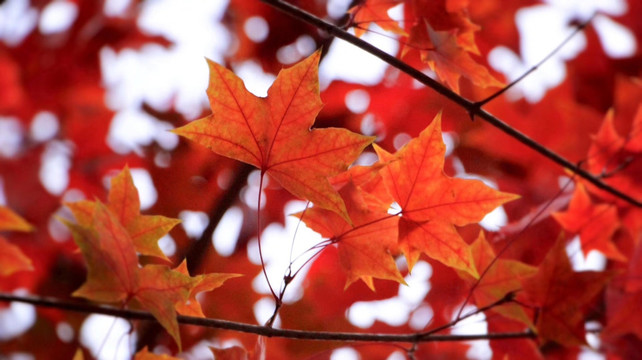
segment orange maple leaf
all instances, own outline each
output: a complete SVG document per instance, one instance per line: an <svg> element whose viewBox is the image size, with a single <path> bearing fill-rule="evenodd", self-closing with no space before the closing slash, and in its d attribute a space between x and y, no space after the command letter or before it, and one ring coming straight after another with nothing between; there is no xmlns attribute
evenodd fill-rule
<svg viewBox="0 0 642 360"><path fill-rule="evenodd" d="M345 287L360 279L371 289L374 290L373 278L392 280L406 284L397 267L391 252L396 246L398 234L398 217L387 215L388 205L383 203L372 195L360 190L350 181L339 192L344 200L353 225L348 223L335 213L321 208L314 207L303 213L297 214L308 226L333 242L337 243L340 262L347 275Z"/></svg>
<svg viewBox="0 0 642 360"><path fill-rule="evenodd" d="M80 214L81 221L77 224L64 222L70 228L87 264L88 271L87 280L73 295L100 302L119 303L126 305L132 302L151 312L176 341L180 348L181 344L176 317L177 310L192 315L202 315L201 307L193 304L197 292L214 289L216 284L221 285L226 279L237 276L233 274L212 274L190 277L184 269L174 270L164 265L147 265L140 268L132 237L113 212L100 202L91 203L92 216L91 223L87 221L85 212L79 210L88 203L83 201L81 206L68 205L75 214ZM219 282L214 283L207 275L213 275Z"/></svg>
<svg viewBox="0 0 642 360"><path fill-rule="evenodd" d="M22 251L19 247L11 243L0 235L0 264L0 276L7 276L19 271L33 270L32 261ZM21 217L7 207L0 206L0 231L32 231L33 227Z"/></svg>
<svg viewBox="0 0 642 360"><path fill-rule="evenodd" d="M598 250L610 259L621 261L627 261L627 259L618 249L612 241L612 237L615 232L620 226L616 206L612 204L593 204L585 188L581 183L577 183L575 191L571 200L567 211L553 213L552 216L561 224L564 229L573 233L579 233L582 249L585 256L592 250Z"/></svg>
<svg viewBox="0 0 642 360"><path fill-rule="evenodd" d="M474 290L473 295L478 308L486 307L504 298L507 294L519 292L522 286L520 280L533 275L537 272L537 268L516 260L504 259L497 259L494 264L490 265L496 258L495 252L486 239L483 232L480 232L479 236L471 246L472 255L476 267L479 271L483 271L491 266L486 272L484 276ZM529 326L532 326L530 319L522 307L518 304L509 302L493 308L492 310L506 317L517 320ZM461 277L473 284L479 277L475 278L466 273L460 272Z"/></svg>
<svg viewBox="0 0 642 360"><path fill-rule="evenodd" d="M140 215L140 202L137 189L134 185L129 169L127 165L120 173L112 178L108 198L107 206L117 218L118 222L124 226L132 240L137 252L144 255L153 256L168 260L158 245L158 240L169 232L180 220L157 215ZM85 226L91 223L95 207L98 202L84 201L66 204L72 211L77 221Z"/></svg>
<svg viewBox="0 0 642 360"><path fill-rule="evenodd" d="M502 87L503 83L498 80L490 73L486 67L476 62L471 56L469 52L458 41L459 38L454 31L435 31L427 21L423 24L417 24L411 30L409 43L405 46L402 57L412 49L417 49L421 56L422 61L426 62L442 81L446 83L454 92L459 92L459 80L462 75L467 78L474 84L481 87Z"/></svg>
<svg viewBox="0 0 642 360"><path fill-rule="evenodd" d="M375 23L383 29L397 34L406 36L408 34L399 26L398 21L391 19L388 14L388 10L404 1L402 0L367 0L353 7L348 11L353 17L354 30L357 37L361 37L367 30L370 23Z"/></svg>
<svg viewBox="0 0 642 360"><path fill-rule="evenodd" d="M207 91L213 114L172 131L205 146L217 153L253 165L268 174L294 195L311 201L316 205L335 212L348 219L345 205L338 194L329 183L328 178L345 170L374 139L339 128L319 129L310 129L322 105L319 95L318 66L320 55L319 51L291 68L282 70L269 90L267 98L256 97L245 89L242 80L233 73L220 65L208 60L210 71L210 83Z"/></svg>
<svg viewBox="0 0 642 360"><path fill-rule="evenodd" d="M600 292L613 276L612 272L598 272L594 271L574 272L566 253L563 239L559 239L540 264L537 274L522 281L526 302L539 309L536 324L538 336L544 342L553 341L566 346L585 345L584 312L583 308Z"/></svg>
<svg viewBox="0 0 642 360"><path fill-rule="evenodd" d="M438 114L429 126L424 129L418 137L412 140L393 155L374 145L381 162L387 163L380 171L388 191L401 208L399 224L399 245L406 258L411 269L422 252L450 267L468 272L473 276L478 276L468 244L461 238L454 226L461 226L478 222L489 212L506 202L514 199L519 196L494 190L478 180L461 179L448 177L443 171L445 148L441 134L441 114Z"/></svg>

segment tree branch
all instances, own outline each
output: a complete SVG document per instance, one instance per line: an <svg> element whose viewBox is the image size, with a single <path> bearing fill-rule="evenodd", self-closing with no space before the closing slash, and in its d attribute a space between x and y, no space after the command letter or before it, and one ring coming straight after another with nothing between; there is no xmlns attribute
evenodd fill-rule
<svg viewBox="0 0 642 360"><path fill-rule="evenodd" d="M535 334L530 331L518 332L464 335L433 335L427 336L423 334L374 334L350 332L335 332L277 329L263 326L231 321L187 316L178 316L177 319L179 323L255 334L268 337L277 337L303 340L332 341L395 342L415 343L420 342L437 342L514 339L535 338ZM122 309L86 303L78 303L66 302L51 298L27 296L18 296L4 293L0 293L0 301L8 302L12 301L30 304L41 307L57 308L62 310L86 313L103 314L133 320L140 320L157 321L150 312L143 311Z"/></svg>
<svg viewBox="0 0 642 360"><path fill-rule="evenodd" d="M307 23L330 34L350 43L375 56L412 77L463 108L470 114L471 118L477 116L523 144L563 167L583 178L595 186L637 207L642 207L642 202L610 186L597 177L548 148L542 145L481 108L480 104L471 101L452 91L440 83L410 65L336 26L312 14L282 0L260 0L291 16Z"/></svg>

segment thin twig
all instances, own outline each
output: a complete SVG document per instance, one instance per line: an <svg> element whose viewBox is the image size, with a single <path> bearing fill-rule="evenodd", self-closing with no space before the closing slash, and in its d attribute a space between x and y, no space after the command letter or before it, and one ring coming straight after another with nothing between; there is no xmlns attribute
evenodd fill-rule
<svg viewBox="0 0 642 360"><path fill-rule="evenodd" d="M410 65L338 27L312 14L282 0L260 0L291 16L314 26L319 29L348 42L375 56L412 77L463 108L473 117L477 116L523 144L563 167L575 173L595 186L620 198L637 207L642 207L642 202L608 185L592 174L522 133L493 115L480 108L473 102L452 91L440 83Z"/></svg>
<svg viewBox="0 0 642 360"><path fill-rule="evenodd" d="M500 96L533 72L535 71L547 61L555 54L561 50L571 39L585 28L593 20L597 13L594 13L589 19L582 23L576 26L573 32L566 37L562 42L545 57L535 65L523 74L509 84L504 87L503 88L487 98L481 101L476 102L475 105L480 108L489 102Z"/></svg>
<svg viewBox="0 0 642 360"><path fill-rule="evenodd" d="M250 333L268 337L275 337L305 340L326 341L341 341L350 342L355 341L378 342L403 342L407 343L426 342L449 342L458 341L514 339L535 338L535 334L531 331L464 335L435 335L427 336L419 334L374 334L350 332L336 332L297 330L277 329L263 326L225 320L183 316L177 316L178 323ZM143 311L122 309L85 303L77 303L61 301L57 299L31 296L17 296L12 294L0 293L0 301L8 302L12 301L31 304L36 306L54 308L83 313L103 314L133 320L157 321L150 312Z"/></svg>

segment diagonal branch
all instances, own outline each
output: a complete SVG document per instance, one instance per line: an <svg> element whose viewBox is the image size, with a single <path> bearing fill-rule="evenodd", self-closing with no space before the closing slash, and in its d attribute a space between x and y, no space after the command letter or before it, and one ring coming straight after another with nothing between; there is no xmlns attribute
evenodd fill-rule
<svg viewBox="0 0 642 360"><path fill-rule="evenodd" d="M482 109L479 103L475 103L452 91L440 83L410 65L338 27L312 14L282 0L261 0L293 17L305 22L332 35L348 42L375 56L412 77L463 108L470 114L471 118L478 117L537 152L554 162L578 175L597 187L637 207L642 207L642 202L616 189L605 183L599 178L522 133L493 115Z"/></svg>
<svg viewBox="0 0 642 360"><path fill-rule="evenodd" d="M520 332L462 335L433 335L427 336L423 334L374 334L350 332L335 332L277 329L264 326L224 320L203 318L187 316L177 316L178 323L256 334L261 336L320 341L353 341L376 342L404 342L408 343L429 342L446 342L457 341L514 339L535 338L535 334L530 331ZM133 320L157 321L151 313L145 311L129 310L84 303L65 302L51 298L24 296L18 296L0 292L0 301L13 301L26 303L41 307L47 307L76 312L103 314Z"/></svg>

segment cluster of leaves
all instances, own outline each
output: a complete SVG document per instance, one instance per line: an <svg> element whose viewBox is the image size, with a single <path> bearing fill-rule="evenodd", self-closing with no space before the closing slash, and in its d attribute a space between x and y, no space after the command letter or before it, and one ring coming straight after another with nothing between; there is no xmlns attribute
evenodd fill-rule
<svg viewBox="0 0 642 360"><path fill-rule="evenodd" d="M266 98L254 97L228 66L255 59L269 73L281 70L278 53L306 36L327 50L334 39L255 0L231 0L222 21L235 37L236 50L227 55L225 66L209 60L211 114L188 123L179 112L140 105L141 110L176 127L172 132L188 139L172 150L152 142L136 153L117 153L105 143L115 113L105 105L98 52L103 48L135 50L148 43L170 46L170 40L141 32L136 25L143 3L133 2L118 16L104 15L101 2L76 2L77 16L69 28L53 35L34 30L16 44L0 43L0 115L20 128L33 126L42 112L54 113L59 127L47 139L16 130L18 150L0 155L0 189L8 207L0 206L0 248L0 291L7 293L19 289L68 304L72 295L96 302L149 311L166 331L132 321L138 335L136 359L173 358L148 352L147 347L174 353L197 348L203 339L218 345L212 350L217 359L329 357L338 344L279 338L257 340L256 335L205 327L179 326L178 314L236 321L239 328L256 322L252 306L265 296L253 289L252 279L266 269L249 262L247 242L260 235L269 224L284 223L283 206L292 199L306 199L312 206L294 216L324 237L303 281L304 297L287 306L281 302L294 273L286 276L279 291L267 296L277 303L269 327L278 314L281 328L334 332L409 334L410 348L399 347L399 340L354 346L364 359L385 359L401 348L409 358L464 358L471 345L465 341L431 342L431 336L448 334L470 314L463 310L473 304L485 316L493 359L575 357L587 348L587 329L601 341L593 351L630 359L642 349L642 281L642 209L559 166L486 123L470 120L470 110L449 102L430 89L418 88L412 78L390 67L381 83L370 86L334 81L320 92L317 70L324 53L301 54L299 63L280 71ZM642 200L642 81L642 51L620 60L607 57L592 26L585 28L586 49L566 64L568 77L536 104L499 97L483 101L504 86L483 59L498 44L518 52L520 41L514 18L517 10L548 6L533 1L507 4L495 1L356 0L343 19L332 19L323 2L292 2L316 16L354 29L355 39L369 32L397 38L401 45L396 57L417 68L430 72L456 95L483 103L485 109L631 198ZM30 352L35 358L48 357L54 348L60 358L91 358L79 336L56 337L54 328L64 323L79 333L87 315L68 312L62 308L36 308L38 320L25 334L5 339L0 330L0 353ZM350 323L345 315L356 302L393 298L418 263L431 266L430 289L416 305L404 323L392 325L378 320L365 330ZM240 207L244 221L232 255L220 256L211 245L212 231L229 208ZM63 191L51 190L40 179L49 151L58 146L68 147L68 183ZM145 216L129 168L145 169L150 175L159 197ZM604 255L604 265L594 271L578 271L571 265L566 245L578 235L583 259L595 252ZM176 219L185 210L207 212L210 224L195 242ZM628 1L629 12L611 19L627 27L641 45L640 3ZM487 231L478 224L485 215L502 205L509 223L496 231ZM241 200L249 185L250 165L260 169L259 205ZM259 43L244 32L247 19L263 17L271 28ZM357 90L371 99L365 112L350 111L345 98ZM174 254L161 251L158 240L169 235L177 248ZM501 191L465 177L469 172L492 180ZM452 153L446 154L443 131L456 139ZM402 3L404 22L390 17L389 10ZM378 158L366 166L352 165L363 154ZM30 6L41 14L50 3L33 0ZM518 334L512 339L493 339L492 334ZM283 253L291 247L283 238ZM266 175L274 180L263 186ZM230 341L239 345L223 349Z"/></svg>

